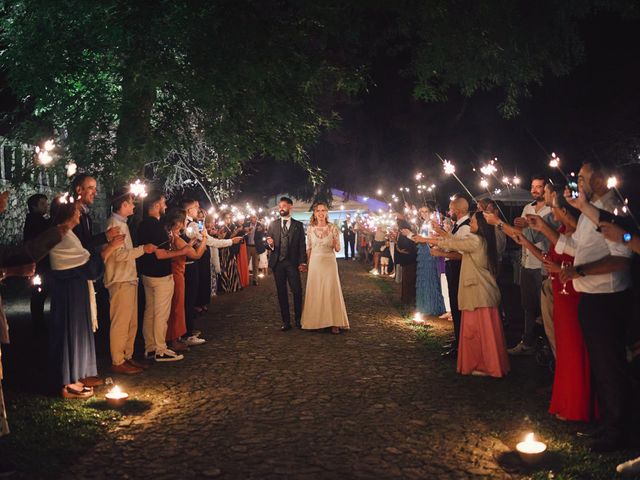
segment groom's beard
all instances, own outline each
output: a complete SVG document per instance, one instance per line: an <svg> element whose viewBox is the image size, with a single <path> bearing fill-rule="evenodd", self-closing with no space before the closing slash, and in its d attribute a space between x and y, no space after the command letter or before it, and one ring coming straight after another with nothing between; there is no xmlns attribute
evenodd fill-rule
<svg viewBox="0 0 640 480"><path fill-rule="evenodd" d="M288 217L290 213L289 211L281 210L280 209L279 213L281 217Z"/></svg>

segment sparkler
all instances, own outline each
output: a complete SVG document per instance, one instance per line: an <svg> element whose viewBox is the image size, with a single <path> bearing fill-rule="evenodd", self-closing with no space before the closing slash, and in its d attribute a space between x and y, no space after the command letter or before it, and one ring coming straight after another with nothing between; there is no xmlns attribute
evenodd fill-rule
<svg viewBox="0 0 640 480"><path fill-rule="evenodd" d="M558 170L561 174L567 183L569 183L569 179L565 173L560 166L560 157L555 154L557 153L553 152L552 151L550 162L549 160L549 165L550 167Z"/></svg>
<svg viewBox="0 0 640 480"><path fill-rule="evenodd" d="M65 192L62 196L58 198L58 202L61 204L70 204L74 203L74 198L67 192Z"/></svg>
<svg viewBox="0 0 640 480"><path fill-rule="evenodd" d="M130 193L136 197L140 198L144 198L147 196L146 187L144 183L142 183L138 178L135 182L129 185L129 189Z"/></svg>
<svg viewBox="0 0 640 480"><path fill-rule="evenodd" d="M609 189L613 189L620 200L623 204L622 211L624 214L628 214L635 224L636 228L640 228L640 225L631 210L628 206L628 199L623 197L621 193L618 188L619 181L616 176L610 176L607 180L607 186ZM614 211L614 215L618 216L618 210L617 207Z"/></svg>
<svg viewBox="0 0 640 480"><path fill-rule="evenodd" d="M42 279L40 275L35 275L32 279L32 285L36 287L38 292L42 292Z"/></svg>
<svg viewBox="0 0 640 480"><path fill-rule="evenodd" d="M71 177L76 174L77 170L77 165L76 163L72 161L66 165L66 176L70 178Z"/></svg>
<svg viewBox="0 0 640 480"><path fill-rule="evenodd" d="M46 166L52 163L54 159L51 153L55 148L54 140L50 139L45 141L42 147L36 146L35 149L36 158L38 163L44 166Z"/></svg>
<svg viewBox="0 0 640 480"><path fill-rule="evenodd" d="M452 175L459 183L474 201L476 201L475 197L469 190L466 186L455 173L455 167L450 161L443 159L440 155L436 153L436 156L441 160L443 164L444 172L447 175Z"/></svg>

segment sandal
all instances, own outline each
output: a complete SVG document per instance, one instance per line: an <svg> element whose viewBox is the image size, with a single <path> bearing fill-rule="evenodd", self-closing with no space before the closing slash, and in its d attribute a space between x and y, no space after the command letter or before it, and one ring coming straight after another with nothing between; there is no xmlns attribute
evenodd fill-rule
<svg viewBox="0 0 640 480"><path fill-rule="evenodd" d="M337 335L341 333L339 327L331 327L331 333L335 335Z"/></svg>
<svg viewBox="0 0 640 480"><path fill-rule="evenodd" d="M82 390L78 390L70 386L67 386L62 388L62 397L69 399L84 399L92 397L94 394L93 389L89 387L83 387Z"/></svg>

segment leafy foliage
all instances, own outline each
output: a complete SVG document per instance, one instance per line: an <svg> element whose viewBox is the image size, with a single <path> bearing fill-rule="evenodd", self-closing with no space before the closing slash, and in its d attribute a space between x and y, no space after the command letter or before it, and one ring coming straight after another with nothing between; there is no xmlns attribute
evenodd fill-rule
<svg viewBox="0 0 640 480"><path fill-rule="evenodd" d="M638 14L638 4L629 0L579 0L530 2L506 0L406 0L398 2L362 0L314 2L307 0L234 0L178 2L170 0L151 1L17 0L4 3L1 38L5 48L0 59L10 85L32 118L15 132L24 142L35 143L55 131L63 148L82 168L102 172L103 179L116 183L128 176L141 176L146 165L170 159L173 154L188 155L194 144L204 145L216 152L218 181L231 180L246 161L259 156L295 160L311 173L318 172L305 153L324 129L335 126L339 118L333 110L335 106L361 90L377 62L393 59L399 71L414 82L414 97L429 102L444 101L455 88L466 96L499 87L505 94L500 110L507 117L518 114L518 101L549 74L564 75L585 56L579 30L580 20L602 9ZM321 177L311 178L314 187L322 183Z"/></svg>
<svg viewBox="0 0 640 480"><path fill-rule="evenodd" d="M302 159L305 145L313 141L321 130L336 120L331 111L321 112L316 103L320 96L358 82L347 71L325 60L321 38L317 33L323 28L294 6L278 1L173 2L168 0L133 2L114 0L104 2L26 0L8 3L2 23L2 40L6 47L1 62L18 97L33 113L31 127L20 130L33 143L43 131L57 129L70 155L82 167L92 169L115 182L128 175L141 174L145 163L165 157L169 151L187 151L195 138L202 139L222 157L238 165L255 155Z"/></svg>

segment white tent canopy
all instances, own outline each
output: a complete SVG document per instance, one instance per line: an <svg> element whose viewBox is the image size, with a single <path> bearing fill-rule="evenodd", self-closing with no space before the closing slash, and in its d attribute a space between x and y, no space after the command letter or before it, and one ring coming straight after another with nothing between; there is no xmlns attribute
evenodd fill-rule
<svg viewBox="0 0 640 480"><path fill-rule="evenodd" d="M489 198L495 201L498 201L507 206L523 206L533 201L531 193L524 189L517 187L510 187L499 191L498 193L486 193L477 197L478 200L482 199Z"/></svg>

